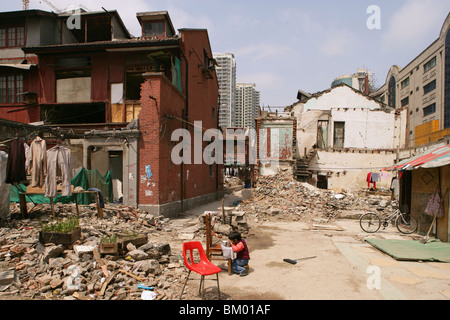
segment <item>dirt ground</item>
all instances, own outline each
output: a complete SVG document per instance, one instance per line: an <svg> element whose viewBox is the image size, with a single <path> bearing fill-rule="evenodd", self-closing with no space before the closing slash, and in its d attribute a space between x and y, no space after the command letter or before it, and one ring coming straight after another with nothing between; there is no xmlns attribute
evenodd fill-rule
<svg viewBox="0 0 450 320"><path fill-rule="evenodd" d="M409 300L421 299L444 300L450 299L450 264L443 263L399 262L369 245L364 239L368 236L389 239L420 239L418 235L409 236L400 234L393 226L374 235L368 235L360 229L358 220L338 220L330 222L330 230L313 230L310 223L295 221L284 221L281 217L259 222L249 221L250 228L249 233L245 236L250 250L250 275L243 277L234 274L229 277L225 269L220 275L221 299L238 300ZM194 222L198 215L207 210L217 210L221 204L221 200L189 211L177 222L187 225ZM206 299L218 299L216 281L206 281ZM225 197L225 206L231 205L237 198L237 194ZM315 257L310 259L299 261L295 265L282 261L286 258L297 260L306 257ZM198 283L193 282L188 288L189 292L198 290ZM228 268L225 262L212 261L224 269ZM379 272L375 273L368 267L376 267Z"/></svg>

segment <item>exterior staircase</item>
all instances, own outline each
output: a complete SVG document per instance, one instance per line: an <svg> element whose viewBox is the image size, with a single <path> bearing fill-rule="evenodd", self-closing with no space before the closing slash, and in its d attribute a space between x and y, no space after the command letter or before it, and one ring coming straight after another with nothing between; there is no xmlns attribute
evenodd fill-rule
<svg viewBox="0 0 450 320"><path fill-rule="evenodd" d="M308 166L304 159L296 159L295 168L295 177L297 181L302 182L308 182L309 176Z"/></svg>

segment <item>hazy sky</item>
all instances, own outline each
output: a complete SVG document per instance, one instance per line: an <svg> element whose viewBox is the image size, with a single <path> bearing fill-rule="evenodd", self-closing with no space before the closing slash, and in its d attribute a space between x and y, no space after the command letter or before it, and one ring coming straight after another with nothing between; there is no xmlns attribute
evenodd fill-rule
<svg viewBox="0 0 450 320"><path fill-rule="evenodd" d="M319 0L313 1L293 0L97 0L48 0L60 10L73 5L81 4L92 11L105 9L118 11L126 26L133 35L140 36L140 28L135 14L139 12L167 10L176 29L185 28L207 28L213 52L234 53L237 61L237 81L255 83L257 90L261 91L261 105L286 106L295 102L298 89L313 93L327 89L337 76L355 73L358 68L364 67L374 72L377 84L382 85L391 66L395 64L404 67L433 42L438 38L442 25L450 10L450 0ZM380 29L369 29L366 23L373 13L367 13L367 7L377 5L380 9ZM0 11L22 10L22 0L1 0ZM30 9L54 10L43 0L30 0Z"/></svg>

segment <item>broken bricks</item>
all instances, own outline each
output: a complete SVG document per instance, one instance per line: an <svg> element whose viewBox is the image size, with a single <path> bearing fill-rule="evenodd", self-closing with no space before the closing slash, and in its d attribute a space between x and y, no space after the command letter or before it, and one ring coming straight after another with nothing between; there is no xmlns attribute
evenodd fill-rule
<svg viewBox="0 0 450 320"><path fill-rule="evenodd" d="M104 219L98 219L93 215L82 213L90 209L82 206L80 222L82 237L72 245L56 245L52 243L43 244L39 242L39 223L37 219L25 219L11 223L10 227L0 228L0 260L4 285L0 284L1 295L18 295L20 299L87 300L99 299L104 300L140 299L142 290L137 288L137 284L141 282L155 287L156 300L174 298L181 289L185 269L180 254L173 254L169 243L161 239L166 236L170 236L170 219L150 215L146 212L137 211L133 219L120 218L109 205L105 210ZM101 238L110 234L121 234L125 240L124 252L117 256L99 253L99 243ZM60 215L74 214L71 210L64 211L62 205Z"/></svg>
<svg viewBox="0 0 450 320"><path fill-rule="evenodd" d="M247 199L240 202L236 209L244 211L253 216L258 220L277 219L290 219L296 221L310 222L315 218L323 218L329 221L338 218L344 218L348 216L350 218L359 217L364 210L372 210L381 209L387 212L392 209L389 205L390 203L390 195L382 192L377 192L369 195L364 191L350 193L343 190L329 190L317 188L305 182L299 182L294 179L291 173L283 171L279 171L276 175L270 176L260 176L251 196Z"/></svg>

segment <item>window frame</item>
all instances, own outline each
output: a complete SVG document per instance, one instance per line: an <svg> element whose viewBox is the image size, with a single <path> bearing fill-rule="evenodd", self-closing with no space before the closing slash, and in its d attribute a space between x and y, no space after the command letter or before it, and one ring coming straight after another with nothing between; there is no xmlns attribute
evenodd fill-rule
<svg viewBox="0 0 450 320"><path fill-rule="evenodd" d="M19 73L2 73L0 76L0 104L17 104L23 102L23 97L18 93L23 93L24 78L23 74Z"/></svg>
<svg viewBox="0 0 450 320"><path fill-rule="evenodd" d="M18 25L14 26L10 26L0 27L0 48L16 48L20 47L25 46L26 43L25 28L23 25Z"/></svg>
<svg viewBox="0 0 450 320"><path fill-rule="evenodd" d="M436 90L437 85L436 80L436 79L432 81L431 81L427 84L423 86L424 93L423 94L425 95L435 90ZM434 87L429 85L431 85L434 84Z"/></svg>
<svg viewBox="0 0 450 320"><path fill-rule="evenodd" d="M152 21L144 22L142 28L142 33L144 37L159 37L157 38L164 37L165 35L165 21L163 20L159 21ZM147 26L152 26L152 34L147 34ZM154 29L159 29L154 27L155 26L160 26L162 30L156 30ZM159 32L160 31L160 33L155 33L158 32Z"/></svg>
<svg viewBox="0 0 450 320"><path fill-rule="evenodd" d="M405 97L405 98L401 100L401 104L402 108L409 105L409 96Z"/></svg>
<svg viewBox="0 0 450 320"><path fill-rule="evenodd" d="M424 64L424 73L428 72L429 71L435 67L437 63L437 59L435 55L434 57Z"/></svg>
<svg viewBox="0 0 450 320"><path fill-rule="evenodd" d="M403 89L409 86L410 84L410 77L407 77L406 79L401 82L401 89Z"/></svg>
<svg viewBox="0 0 450 320"><path fill-rule="evenodd" d="M434 103L428 106L423 108L423 117L426 117L431 115L435 113L436 113L436 103ZM431 108L432 111L430 112L425 110Z"/></svg>

